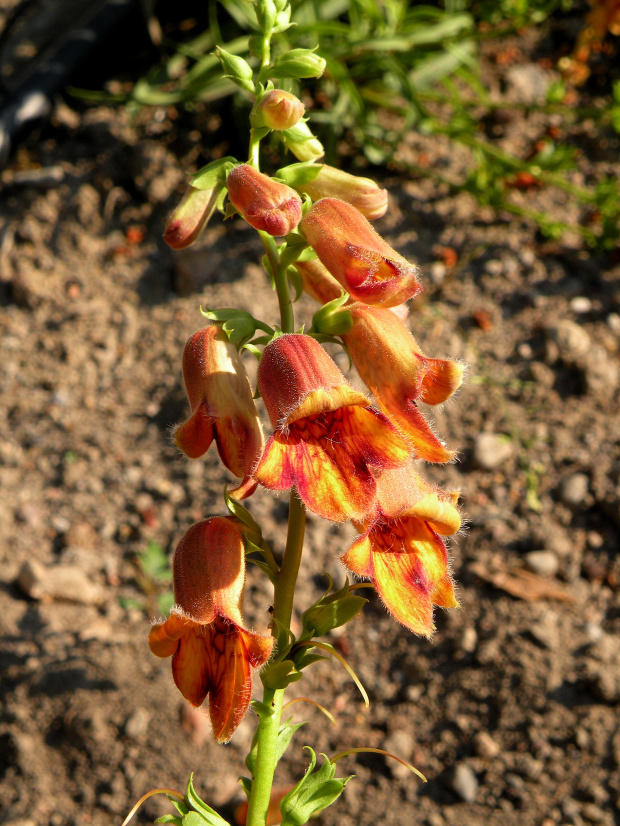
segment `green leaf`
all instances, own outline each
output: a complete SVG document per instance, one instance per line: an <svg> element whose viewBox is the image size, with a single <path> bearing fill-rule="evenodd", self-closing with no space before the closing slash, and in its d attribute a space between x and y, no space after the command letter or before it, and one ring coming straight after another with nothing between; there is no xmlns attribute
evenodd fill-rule
<svg viewBox="0 0 620 826"><path fill-rule="evenodd" d="M324 164L310 161L306 162L295 163L279 169L276 173L275 177L281 179L288 185L294 188L301 187L316 180Z"/></svg>
<svg viewBox="0 0 620 826"><path fill-rule="evenodd" d="M302 614L302 633L299 641L309 640L316 636L323 636L334 628L342 626L352 619L362 608L367 601L365 598L351 594L348 579L340 590L332 592L327 592L312 606ZM328 575L330 589L332 584L331 579Z"/></svg>
<svg viewBox="0 0 620 826"><path fill-rule="evenodd" d="M158 823L173 823L177 826L182 826L182 819L179 817L171 814L167 814L158 818L153 822Z"/></svg>
<svg viewBox="0 0 620 826"><path fill-rule="evenodd" d="M209 190L218 185L225 185L227 174L238 162L233 156L228 156L212 162L203 167L194 174L190 180L191 186L200 190Z"/></svg>
<svg viewBox="0 0 620 826"><path fill-rule="evenodd" d="M302 826L313 816L322 811L330 805L339 797L350 777L344 778L334 778L336 767L324 754L324 763L318 771L314 772L316 764L316 755L310 747L305 747L311 752L311 762L305 775L299 782L282 800L280 804L282 815L282 821L281 826Z"/></svg>
<svg viewBox="0 0 620 826"><path fill-rule="evenodd" d="M261 680L266 688L276 690L285 688L291 683L301 679L302 675L295 667L295 663L291 659L286 659L281 661L272 663L268 665L261 671L260 676Z"/></svg>
<svg viewBox="0 0 620 826"><path fill-rule="evenodd" d="M277 58L272 66L260 73L266 77L285 78L307 78L311 77L320 78L325 69L326 62L323 58L315 54L313 50L298 48L289 51Z"/></svg>
<svg viewBox="0 0 620 826"><path fill-rule="evenodd" d="M183 817L183 826L201 826L205 822L211 826L229 826L229 824L214 810L198 797L193 786L193 772L189 778L186 795L191 807L196 811L190 812Z"/></svg>
<svg viewBox="0 0 620 826"><path fill-rule="evenodd" d="M276 751L276 763L280 760L286 751L296 731L307 723L303 722L294 724L291 722L292 718L289 718L285 723L281 725L279 730Z"/></svg>
<svg viewBox="0 0 620 826"><path fill-rule="evenodd" d="M252 785L252 779L242 776L238 779L246 796L249 799L251 793Z"/></svg>

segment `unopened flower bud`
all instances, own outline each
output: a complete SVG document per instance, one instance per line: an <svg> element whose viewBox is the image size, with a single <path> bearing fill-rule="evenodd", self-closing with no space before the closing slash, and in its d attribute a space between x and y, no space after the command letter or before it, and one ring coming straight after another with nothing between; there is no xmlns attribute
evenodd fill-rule
<svg viewBox="0 0 620 826"><path fill-rule="evenodd" d="M218 197L223 186L218 185L208 190L202 190L189 186L179 204L171 214L168 219L163 237L166 243L175 250L183 249L193 244L204 229L215 209Z"/></svg>
<svg viewBox="0 0 620 826"><path fill-rule="evenodd" d="M265 94L254 107L251 116L251 122L254 127L267 127L274 130L285 130L295 126L304 113L305 109L304 104L296 97L290 93L279 89L273 89Z"/></svg>
<svg viewBox="0 0 620 826"><path fill-rule="evenodd" d="M370 304L380 304L388 308L402 303L415 295L421 289L417 278L418 268L410 263L387 244L358 210L340 199L325 198L316 202L305 215L300 228L303 235L331 274L354 299Z"/></svg>
<svg viewBox="0 0 620 826"><path fill-rule="evenodd" d="M282 137L286 148L294 154L298 160L303 162L316 160L324 155L325 151L319 140L315 137L306 123L297 123L294 127L282 133Z"/></svg>
<svg viewBox="0 0 620 826"><path fill-rule="evenodd" d="M269 76L279 78L307 78L312 77L319 78L325 70L326 65L326 61L309 49L298 48L289 51L276 59L273 66L269 70Z"/></svg>
<svg viewBox="0 0 620 826"><path fill-rule="evenodd" d="M275 237L284 236L297 227L302 217L302 204L300 196L291 188L261 173L248 164L243 164L234 168L228 175L227 184L230 201L250 225L256 229L264 231Z"/></svg>
<svg viewBox="0 0 620 826"><path fill-rule="evenodd" d="M253 70L245 59L233 54L218 46L216 49L216 53L221 62L227 77L234 81L239 87L254 94L255 88L253 81Z"/></svg>
<svg viewBox="0 0 620 826"><path fill-rule="evenodd" d="M388 200L387 190L381 188L372 179L356 176L324 164L315 179L298 187L300 191L310 196L314 202L322 198L337 198L352 205L369 220L374 220L384 215L387 210Z"/></svg>

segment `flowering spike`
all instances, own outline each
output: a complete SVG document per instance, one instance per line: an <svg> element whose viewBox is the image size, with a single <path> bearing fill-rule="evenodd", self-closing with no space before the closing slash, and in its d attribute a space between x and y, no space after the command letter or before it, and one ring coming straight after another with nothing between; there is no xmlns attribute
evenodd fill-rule
<svg viewBox="0 0 620 826"><path fill-rule="evenodd" d="M418 457L433 462L445 462L453 456L433 434L416 405L416 400L432 405L444 402L461 384L464 366L451 360L433 359L424 356L417 343L404 323L390 310L359 303L346 306L353 320L352 328L342 335L350 356L362 379L376 398L381 408L411 442Z"/></svg>
<svg viewBox="0 0 620 826"><path fill-rule="evenodd" d="M301 231L328 270L354 299L370 304L380 304L386 307L396 306L417 294L421 288L417 279L418 268L410 263L387 244L358 210L350 204L334 198L324 198L315 203L307 212L300 225Z"/></svg>
<svg viewBox="0 0 620 826"><path fill-rule="evenodd" d="M244 628L240 608L242 599L245 573L243 540L236 520L226 517L213 517L193 525L182 538L175 552L173 563L173 585L176 604L166 621L154 625L149 635L149 647L158 658L172 656L172 672L175 683L185 698L197 707L209 696L209 711L215 739L219 742L228 741L247 710L251 696L251 669L264 664L271 654L274 642L273 637L256 634Z"/></svg>
<svg viewBox="0 0 620 826"><path fill-rule="evenodd" d="M371 579L388 610L396 619L415 633L430 637L433 632L433 605L449 608L458 606L449 572L447 552L440 535L449 535L458 531L462 520L455 506L458 494L451 492L447 493L431 486L410 468L383 471L377 482L377 505L374 513L363 522L355 525L363 534L341 558L349 570L359 576Z"/></svg>
<svg viewBox="0 0 620 826"><path fill-rule="evenodd" d="M248 378L236 348L228 340L224 332L214 325L196 332L186 343L183 355L183 374L192 414L188 420L174 429L175 444L190 458L198 458L206 452L215 437L219 454L225 466L234 474L243 479L236 492L236 498L244 498L252 493L256 486L252 478L252 469L260 457L264 444L263 434Z"/></svg>
<svg viewBox="0 0 620 826"><path fill-rule="evenodd" d="M312 511L333 521L363 518L374 505L376 485L370 467L395 467L407 462L409 451L405 441L385 417L370 407L370 400L347 384L341 372L317 342L308 336L293 334L277 337L265 348L258 372L258 385L275 430L253 475L266 488L283 490L295 485L301 499Z"/></svg>
<svg viewBox="0 0 620 826"><path fill-rule="evenodd" d="M247 163L234 168L227 176L228 195L231 203L252 227L277 237L286 235L298 226L302 216L301 197L291 188L261 173Z"/></svg>

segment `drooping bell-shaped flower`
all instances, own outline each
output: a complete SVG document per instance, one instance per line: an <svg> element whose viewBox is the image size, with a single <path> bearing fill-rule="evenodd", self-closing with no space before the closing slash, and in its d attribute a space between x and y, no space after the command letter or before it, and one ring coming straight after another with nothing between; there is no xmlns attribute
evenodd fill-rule
<svg viewBox="0 0 620 826"><path fill-rule="evenodd" d="M350 387L336 365L315 339L298 333L276 337L264 350L258 372L258 386L275 430L254 473L254 477L268 489L285 490L295 485L300 497L310 510L332 521L363 518L374 505L376 484L371 468L395 467L406 463L410 452L406 442L384 415L373 409L366 396Z"/></svg>
<svg viewBox="0 0 620 826"><path fill-rule="evenodd" d="M174 430L174 442L191 459L203 456L215 438L221 460L229 470L244 481L231 494L239 500L254 492L256 483L252 477L252 470L263 451L264 439L250 384L239 354L224 332L216 324L196 332L186 343L183 355L183 375L191 410L190 418Z"/></svg>
<svg viewBox="0 0 620 826"><path fill-rule="evenodd" d="M286 235L299 225L302 215L302 204L300 196L294 189L267 176L248 164L235 166L227 177L228 196L232 204L252 227L277 237Z"/></svg>
<svg viewBox="0 0 620 826"><path fill-rule="evenodd" d="M300 225L301 231L327 269L354 299L368 304L392 307L400 304L416 295L421 288L417 278L419 270L389 246L373 228L366 218L352 205L334 198L323 198L315 203L307 212Z"/></svg>
<svg viewBox="0 0 620 826"><path fill-rule="evenodd" d="M461 521L456 505L459 493L442 491L429 485L410 467L383 471L377 482L377 505L374 513L365 520L354 524L363 534L340 559L352 573L371 580L389 612L400 622L416 634L431 636L434 630L433 617L433 606L452 608L458 605L450 575L447 551L441 536L452 535L458 531Z"/></svg>
<svg viewBox="0 0 620 826"><path fill-rule="evenodd" d="M222 185L219 184L210 189L204 190L195 188L191 186L187 188L181 201L168 218L163 238L172 249L179 250L189 247L196 241L207 224L215 209Z"/></svg>
<svg viewBox="0 0 620 826"><path fill-rule="evenodd" d="M255 633L244 628L240 610L245 576L244 544L237 522L229 517L214 517L194 524L182 538L175 552L173 563L173 577L175 605L165 621L152 626L149 636L149 647L157 657L172 657L172 672L175 683L185 698L194 706L200 706L209 696L209 712L216 741L224 743L229 740L246 712L251 698L251 669L263 665L270 657L274 642L272 637Z"/></svg>
<svg viewBox="0 0 620 826"><path fill-rule="evenodd" d="M332 198L344 201L355 207L367 220L374 220L382 216L386 213L388 205L388 191L380 188L376 182L371 179L354 175L322 163L320 171L314 179L296 187L303 193L309 195L314 202L324 198Z"/></svg>
<svg viewBox="0 0 620 826"><path fill-rule="evenodd" d="M343 293L343 289L339 282L333 277L319 259L315 258L308 261L298 261L294 263L301 278L302 287L305 292L321 304L325 304L340 297Z"/></svg>
<svg viewBox="0 0 620 826"><path fill-rule="evenodd" d="M406 325L389 310L355 302L346 307L353 320L352 328L342 336L350 356L362 379L376 398L381 408L396 426L410 440L417 457L432 462L447 462L455 456L434 434L416 405L416 399L433 406L448 399L461 384L464 366L455 361L429 358L424 355Z"/></svg>

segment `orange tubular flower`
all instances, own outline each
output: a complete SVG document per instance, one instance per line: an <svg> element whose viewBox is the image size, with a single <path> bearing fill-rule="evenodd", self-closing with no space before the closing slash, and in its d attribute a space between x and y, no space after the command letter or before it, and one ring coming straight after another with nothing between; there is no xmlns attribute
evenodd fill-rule
<svg viewBox="0 0 620 826"><path fill-rule="evenodd" d="M197 331L186 343L183 355L183 375L192 414L188 420L174 429L175 444L190 458L198 458L206 452L215 438L221 460L229 470L243 481L231 494L240 500L252 494L256 487L251 471L262 453L264 438L249 381L237 350L228 340L225 333L215 325Z"/></svg>
<svg viewBox="0 0 620 826"><path fill-rule="evenodd" d="M442 491L427 484L410 467L384 471L377 482L377 508L373 515L362 523L355 523L359 531L366 531L341 558L348 569L356 575L371 579L386 608L396 619L416 634L430 637L434 631L433 605L451 609L458 605L449 571L446 547L439 535L451 535L458 531L461 521L456 505L459 493Z"/></svg>
<svg viewBox="0 0 620 826"><path fill-rule="evenodd" d="M384 415L371 408L366 396L351 388L340 371L316 340L304 335L292 334L277 337L264 349L258 372L258 385L275 430L253 475L261 484L270 489L284 490L296 485L299 496L311 511L333 521L364 518L375 503L376 483L369 466L380 468L400 466L406 462L410 451L405 441Z"/></svg>
<svg viewBox="0 0 620 826"><path fill-rule="evenodd" d="M416 398L430 405L440 404L450 397L461 384L464 366L451 360L432 359L423 355L416 341L406 326L392 311L359 303L346 306L353 319L353 327L342 336L352 360L362 379L376 398L381 408L401 432L410 440L418 457L431 462L446 462L453 458L454 452L448 450L434 434L415 404Z"/></svg>
<svg viewBox="0 0 620 826"><path fill-rule="evenodd" d="M302 204L300 196L294 189L263 174L247 163L235 167L228 175L227 182L229 199L232 204L252 227L276 237L287 235L300 223L302 215Z"/></svg>
<svg viewBox="0 0 620 826"><path fill-rule="evenodd" d="M356 176L324 164L316 178L312 181L299 186L299 190L308 195L314 201L324 198L336 198L351 204L368 220L374 220L382 216L386 213L388 205L388 191L380 188L372 179Z"/></svg>
<svg viewBox="0 0 620 826"><path fill-rule="evenodd" d="M317 258L307 261L297 261L295 264L301 278L303 290L322 305L340 297L343 292L341 285L329 272L326 268Z"/></svg>
<svg viewBox="0 0 620 826"><path fill-rule="evenodd" d="M190 186L186 190L182 200L169 217L163 237L165 242L173 249L178 250L191 246L198 238L207 224L216 207L217 202L222 186L218 185L208 190L200 190Z"/></svg>
<svg viewBox="0 0 620 826"><path fill-rule="evenodd" d="M411 264L388 245L354 206L334 198L323 198L312 206L301 222L301 231L328 270L354 299L373 305L380 304L386 307L392 307L400 304L417 294L421 288L417 278L418 268Z"/></svg>
<svg viewBox="0 0 620 826"><path fill-rule="evenodd" d="M193 525L181 540L175 552L173 566L175 605L166 621L153 626L149 635L149 645L153 654L163 658L172 656L172 672L175 683L185 698L194 706L200 706L209 695L209 712L216 742L228 742L247 710L251 697L251 669L263 665L270 657L274 642L273 637L256 634L244 628L240 610L244 581L245 569L243 540L234 520L229 517L213 517Z"/></svg>

